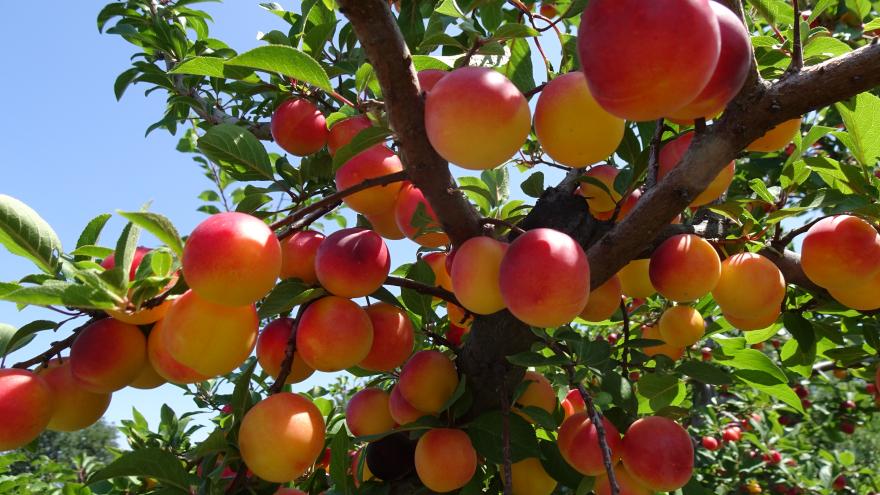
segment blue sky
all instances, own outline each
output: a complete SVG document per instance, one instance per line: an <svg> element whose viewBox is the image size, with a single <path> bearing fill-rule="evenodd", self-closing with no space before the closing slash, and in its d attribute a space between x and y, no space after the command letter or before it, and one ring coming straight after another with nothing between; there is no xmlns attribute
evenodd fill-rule
<svg viewBox="0 0 880 495"><path fill-rule="evenodd" d="M152 210L170 217L181 233L187 233L206 216L195 209L202 203L195 196L212 186L188 156L175 151L177 138L159 130L144 138L145 129L162 115L165 97L159 92L144 98L144 87L132 86L119 103L113 95L113 82L118 74L129 67L129 57L137 50L117 36L99 34L94 20L104 2L93 2L61 2L39 15L28 2L12 2L5 5L0 27L0 44L16 48L5 53L6 76L0 79L0 93L8 96L4 102L5 118L0 120L3 154L0 164L0 192L20 199L36 210L56 231L66 249L72 249L84 225L96 215L119 210L135 210L150 200ZM260 45L255 34L273 29L287 30L282 20L260 8L256 0L237 0L200 5L215 18L210 33L240 51ZM117 391L105 419L115 423L131 417L131 407L137 407L154 426L158 421L160 405L167 403L180 413L194 407L177 387L166 385L150 391L130 390ZM39 318L57 320L60 315L37 308L27 308L19 313L13 304L0 303L0 321L17 327ZM0 249L0 280L15 280L35 271L29 262ZM73 326L67 326L58 334L41 334L34 342L10 356L6 362L15 363L44 351L52 341L65 337ZM414 251L410 243L392 242L393 264L398 265L412 260ZM117 216L107 226L101 243L112 246L124 222ZM308 388L329 379L328 375L319 373L299 387ZM535 61L537 82L545 80L542 63ZM549 53L559 52L553 36L545 41ZM544 170L549 182L560 175L556 170ZM155 246L155 240L144 238L141 243ZM518 193L518 181L514 180L512 189Z"/></svg>

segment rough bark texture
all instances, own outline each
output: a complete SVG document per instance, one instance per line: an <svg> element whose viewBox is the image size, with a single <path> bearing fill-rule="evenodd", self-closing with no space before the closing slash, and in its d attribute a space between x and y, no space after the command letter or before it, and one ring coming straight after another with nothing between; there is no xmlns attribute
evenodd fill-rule
<svg viewBox="0 0 880 495"><path fill-rule="evenodd" d="M678 166L665 178L647 191L626 218L616 225L594 220L589 214L583 201L573 195L573 173L559 186L546 191L529 216L519 225L524 228L552 227L570 234L588 249L592 286L596 288L632 259L647 255L661 240L683 230L668 226L670 221L686 207L742 149L774 126L812 110L846 99L880 84L880 44L873 43L848 54L796 72L787 73L783 79L772 84L762 79L754 68L742 91L728 107L723 117L698 135ZM405 167L415 185L421 188L455 245L482 233L478 214L455 185L446 163L429 144L424 128L424 106L410 54L387 3L383 0L339 0L342 10L349 19L374 69L382 89L391 125L397 134ZM468 341L458 358L459 369L467 375L475 400L474 414L499 407L499 390L512 390L524 371L507 363L505 356L527 350L535 340L527 327L505 311L494 315L477 318ZM781 268L788 282L821 293L804 275L796 253L768 250L763 252ZM738 13L742 14L741 3L733 0L725 0Z"/></svg>

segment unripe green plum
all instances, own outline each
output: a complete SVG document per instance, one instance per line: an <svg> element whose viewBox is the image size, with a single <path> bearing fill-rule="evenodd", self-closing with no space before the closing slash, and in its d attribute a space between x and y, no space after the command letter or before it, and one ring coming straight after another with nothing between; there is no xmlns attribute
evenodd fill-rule
<svg viewBox="0 0 880 495"><path fill-rule="evenodd" d="M6 451L23 447L36 439L41 432L47 427L53 415L53 401L51 388L43 378L27 370L11 368L0 369L0 417L4 418L0 424L0 451Z"/></svg>
<svg viewBox="0 0 880 495"><path fill-rule="evenodd" d="M235 212L226 212L213 215L198 225L187 240L182 257L183 272L188 286L202 298L213 303L228 306L244 306L252 304L264 296L273 288L280 273L282 258L280 244L274 233L262 220L247 214Z"/></svg>
<svg viewBox="0 0 880 495"><path fill-rule="evenodd" d="M695 99L709 83L719 59L721 44L719 26L708 0L591 0L582 15L578 33L578 50L581 63L592 94L605 110L624 119L639 121L653 120L672 114Z"/></svg>
<svg viewBox="0 0 880 495"><path fill-rule="evenodd" d="M498 71L481 67L462 67L447 74L427 93L425 107L425 125L428 138L435 149L444 159L468 170L482 170L495 168L511 158L524 143L531 129L530 109L526 100L517 87Z"/></svg>

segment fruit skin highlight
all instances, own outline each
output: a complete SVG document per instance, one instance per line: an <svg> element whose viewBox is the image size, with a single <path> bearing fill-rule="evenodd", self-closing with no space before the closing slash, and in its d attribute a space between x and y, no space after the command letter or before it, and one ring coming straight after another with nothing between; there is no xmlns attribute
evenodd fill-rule
<svg viewBox="0 0 880 495"><path fill-rule="evenodd" d="M141 372L147 357L145 336L138 327L117 321L110 317L91 323L78 334L71 348L70 357L71 373L84 389L94 393L110 393L123 388L131 383Z"/></svg>
<svg viewBox="0 0 880 495"><path fill-rule="evenodd" d="M268 374L276 380L279 376L282 364L285 357L290 337L293 331L294 319L283 317L270 322L259 335L256 346L256 355L261 368ZM294 352L290 371L284 383L288 384L299 383L312 375L315 371L307 365L298 353Z"/></svg>
<svg viewBox="0 0 880 495"><path fill-rule="evenodd" d="M680 234L668 238L655 250L650 259L649 272L651 283L662 296L677 302L689 302L697 300L711 291L718 282L721 272L721 262L717 253L710 243L701 237L691 234Z"/></svg>
<svg viewBox="0 0 880 495"><path fill-rule="evenodd" d="M381 287L389 274L391 261L388 248L381 236L372 230L357 228L347 228L333 233L323 240L317 250L315 260L315 271L318 279L322 286L334 295L349 298L363 297L371 294Z"/></svg>
<svg viewBox="0 0 880 495"><path fill-rule="evenodd" d="M657 416L650 416L638 420L631 425L624 435L622 447L622 460L628 471L636 481L655 491L674 491L688 483L692 475L694 463L694 454L692 442L686 430L672 420Z"/></svg>
<svg viewBox="0 0 880 495"><path fill-rule="evenodd" d="M417 444L415 452L415 466L419 478L428 489L438 492L448 492L463 487L475 475L477 464L477 455L467 434L460 430L454 429L433 429L422 435Z"/></svg>
<svg viewBox="0 0 880 495"><path fill-rule="evenodd" d="M505 253L501 262L499 283L504 303L517 319L536 327L556 327L572 321L584 309L590 294L590 269L586 254L578 243L566 234L553 229L539 228L528 231L515 239Z"/></svg>
<svg viewBox="0 0 880 495"><path fill-rule="evenodd" d="M0 426L0 452L19 448L25 446L38 437L41 432L47 427L53 414L53 403L51 387L44 379L30 371L12 368L0 369L0 418L4 418Z"/></svg>
<svg viewBox="0 0 880 495"><path fill-rule="evenodd" d="M242 459L255 475L265 480L278 483L285 483L298 477L311 467L324 448L325 434L325 423L320 410L309 400L297 394L283 392L272 395L258 403L246 413L242 421L239 433L239 443Z"/></svg>
<svg viewBox="0 0 880 495"><path fill-rule="evenodd" d="M485 315L497 312L505 308L505 302L502 293L500 278L502 261L510 245L490 237L478 236L467 240L456 249L450 273L454 292L460 303L471 312Z"/></svg>
<svg viewBox="0 0 880 495"><path fill-rule="evenodd" d="M226 212L210 216L195 228L186 242L182 259L184 276L189 287L207 301L226 306L243 306L254 303L268 293L274 286L280 272L282 260L280 243L274 233L262 220L247 214L235 212Z"/></svg>
<svg viewBox="0 0 880 495"><path fill-rule="evenodd" d="M459 379L454 365L448 357L439 351L425 350L414 354L402 369L398 383L398 387L403 398L416 409L430 413L440 412L442 408L453 395L459 383Z"/></svg>
<svg viewBox="0 0 880 495"><path fill-rule="evenodd" d="M296 335L296 350L308 366L319 371L339 371L355 366L368 355L373 343L373 328L369 317L363 309L351 300L335 296L328 296L311 303L302 313Z"/></svg>
<svg viewBox="0 0 880 495"><path fill-rule="evenodd" d="M875 276L880 270L880 236L871 224L859 217L848 215L836 215L819 220L806 232L801 249L801 264L804 272L811 281L825 288L845 287L857 281Z"/></svg>
<svg viewBox="0 0 880 495"><path fill-rule="evenodd" d="M55 431L69 432L84 429L98 421L107 409L111 401L111 394L95 394L84 389L76 380L71 372L70 359L54 359L48 362L47 367L38 369L36 373L45 380L51 390L52 402L52 415L46 428Z"/></svg>
<svg viewBox="0 0 880 495"><path fill-rule="evenodd" d="M583 167L606 159L617 149L624 135L624 120L610 114L599 105L590 93L586 80L582 72L573 72L556 77L546 85L539 96L534 115L534 125L537 138L545 152L557 162L572 167Z"/></svg>
<svg viewBox="0 0 880 495"><path fill-rule="evenodd" d="M578 32L578 53L591 93L605 110L621 118L637 121L653 120L672 114L695 99L709 83L719 59L721 42L719 26L708 0L592 0L584 10Z"/></svg>
<svg viewBox="0 0 880 495"><path fill-rule="evenodd" d="M255 307L251 305L233 307L213 303L202 298L191 289L176 300L162 321L162 343L168 354L176 361L202 375L210 377L224 375L232 371L244 362L253 350L257 339L259 321ZM205 352L205 342L212 342L210 352Z"/></svg>
<svg viewBox="0 0 880 495"><path fill-rule="evenodd" d="M455 70L446 75L427 93L425 105L425 125L428 138L435 150L446 160L468 170L483 170L495 168L511 158L524 143L531 129L530 109L525 98L515 85L499 72L491 69L478 67L464 67Z"/></svg>
<svg viewBox="0 0 880 495"><path fill-rule="evenodd" d="M719 26L721 43L719 59L710 81L696 99L676 111L670 118L677 121L686 120L691 121L698 118L710 119L722 112L730 101L738 94L746 79L751 65L751 51L750 36L740 18L720 2L710 1L709 4L714 12Z"/></svg>
<svg viewBox="0 0 880 495"><path fill-rule="evenodd" d="M276 109L272 116L270 128L273 139L282 149L296 156L305 156L315 153L323 148L326 143L329 134L324 116L312 103L305 99L290 99L281 103Z"/></svg>

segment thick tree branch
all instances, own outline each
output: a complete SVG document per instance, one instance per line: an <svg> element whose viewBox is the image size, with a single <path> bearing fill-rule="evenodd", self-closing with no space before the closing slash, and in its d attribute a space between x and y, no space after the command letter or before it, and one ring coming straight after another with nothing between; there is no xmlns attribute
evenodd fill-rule
<svg viewBox="0 0 880 495"><path fill-rule="evenodd" d="M411 56L387 1L381 0L339 0L341 10L349 19L373 67L382 90L390 123L398 137L403 163L414 185L420 189L436 213L443 228L454 244L458 245L471 237L481 234L480 216L456 185L449 171L448 164L432 147L427 137L424 120L424 104Z"/></svg>
<svg viewBox="0 0 880 495"><path fill-rule="evenodd" d="M824 107L871 89L880 83L880 44L874 43L850 53L804 69L771 85L757 79L751 88L746 88L729 106L720 120L694 139L691 146L678 166L652 189L643 196L629 215L607 233L589 249L588 254L593 269L591 273L592 286L597 287L645 249L679 212L683 211L688 205L740 151L771 128L787 120L799 117L809 111Z"/></svg>

